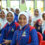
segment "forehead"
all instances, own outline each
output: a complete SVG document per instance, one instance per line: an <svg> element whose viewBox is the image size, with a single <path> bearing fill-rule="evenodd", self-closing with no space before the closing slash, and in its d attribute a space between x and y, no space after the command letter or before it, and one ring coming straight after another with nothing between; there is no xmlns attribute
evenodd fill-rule
<svg viewBox="0 0 45 45"><path fill-rule="evenodd" d="M3 12L4 14L4 11L1 11L1 14Z"/></svg>
<svg viewBox="0 0 45 45"><path fill-rule="evenodd" d="M10 12L9 11L8 15L10 14L14 15Z"/></svg>
<svg viewBox="0 0 45 45"><path fill-rule="evenodd" d="M14 15L10 12L6 15L8 16L12 16Z"/></svg>
<svg viewBox="0 0 45 45"><path fill-rule="evenodd" d="M21 14L20 17L27 17L23 14Z"/></svg>

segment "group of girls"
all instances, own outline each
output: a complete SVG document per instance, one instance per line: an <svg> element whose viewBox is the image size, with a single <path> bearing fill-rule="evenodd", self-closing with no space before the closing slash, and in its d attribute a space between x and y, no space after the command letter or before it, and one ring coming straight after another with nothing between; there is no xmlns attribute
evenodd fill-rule
<svg viewBox="0 0 45 45"><path fill-rule="evenodd" d="M37 32L40 32L43 36L44 38L43 39L45 40L45 12L42 13L42 16L41 13L38 9L35 9L34 13L34 17L32 19L31 16L29 16L28 12L22 11L24 12L20 12L19 8L16 8L15 11L12 7L11 9L9 9L3 10L5 9L1 10L0 15L0 45L39 45L39 40Z"/></svg>

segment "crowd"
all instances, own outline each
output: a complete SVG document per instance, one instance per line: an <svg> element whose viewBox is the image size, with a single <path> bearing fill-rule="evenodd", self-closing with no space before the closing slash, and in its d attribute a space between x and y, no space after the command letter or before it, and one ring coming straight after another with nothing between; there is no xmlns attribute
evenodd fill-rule
<svg viewBox="0 0 45 45"><path fill-rule="evenodd" d="M45 39L45 12L41 13L41 10L37 9L34 10L34 17L32 18L31 14L27 11L20 11L20 9L18 8L11 8L1 9L0 7L0 45L39 45L39 41L37 32L40 32L42 34L43 38L44 41Z"/></svg>

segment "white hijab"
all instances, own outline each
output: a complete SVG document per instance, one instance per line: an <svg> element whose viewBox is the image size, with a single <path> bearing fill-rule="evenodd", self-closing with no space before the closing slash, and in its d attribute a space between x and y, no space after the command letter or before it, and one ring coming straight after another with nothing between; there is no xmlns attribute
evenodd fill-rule
<svg viewBox="0 0 45 45"><path fill-rule="evenodd" d="M7 22L6 18L7 12L6 10L1 10L4 11L5 15L5 18L3 20L1 17L0 22L1 25L0 28L1 30Z"/></svg>
<svg viewBox="0 0 45 45"><path fill-rule="evenodd" d="M34 26L34 21L37 21L38 19L42 19L41 12L41 10L37 9L39 13L40 14L36 17L35 15L32 19L31 25ZM36 9L35 8L35 10L36 10Z"/></svg>
<svg viewBox="0 0 45 45"><path fill-rule="evenodd" d="M14 22L14 13L11 11L10 10L7 14L10 12L10 14L11 12L13 16L13 20ZM12 22L8 22L7 20L8 24L11 24ZM7 16L7 15L6 14L6 16Z"/></svg>
<svg viewBox="0 0 45 45"><path fill-rule="evenodd" d="M29 17L27 13L25 12L20 12L18 16L18 21L19 19L19 18L23 13L25 17L26 16L27 21L27 25L29 21ZM22 29L22 26L20 24L20 29ZM23 27L24 27L24 26L23 25Z"/></svg>
<svg viewBox="0 0 45 45"><path fill-rule="evenodd" d="M42 34L44 32L45 28L45 20L42 19ZM45 11L41 14L43 15L45 12Z"/></svg>

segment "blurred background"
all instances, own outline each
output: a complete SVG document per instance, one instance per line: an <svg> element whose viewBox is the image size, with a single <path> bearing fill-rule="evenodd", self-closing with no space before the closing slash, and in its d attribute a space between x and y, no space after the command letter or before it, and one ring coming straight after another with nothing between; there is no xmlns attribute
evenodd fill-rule
<svg viewBox="0 0 45 45"><path fill-rule="evenodd" d="M33 15L34 9L38 8L41 9L41 12L45 11L45 0L0 0L0 6L3 8L7 8L7 7L11 8L15 8L16 7L20 8L21 11L30 10L30 11Z"/></svg>

